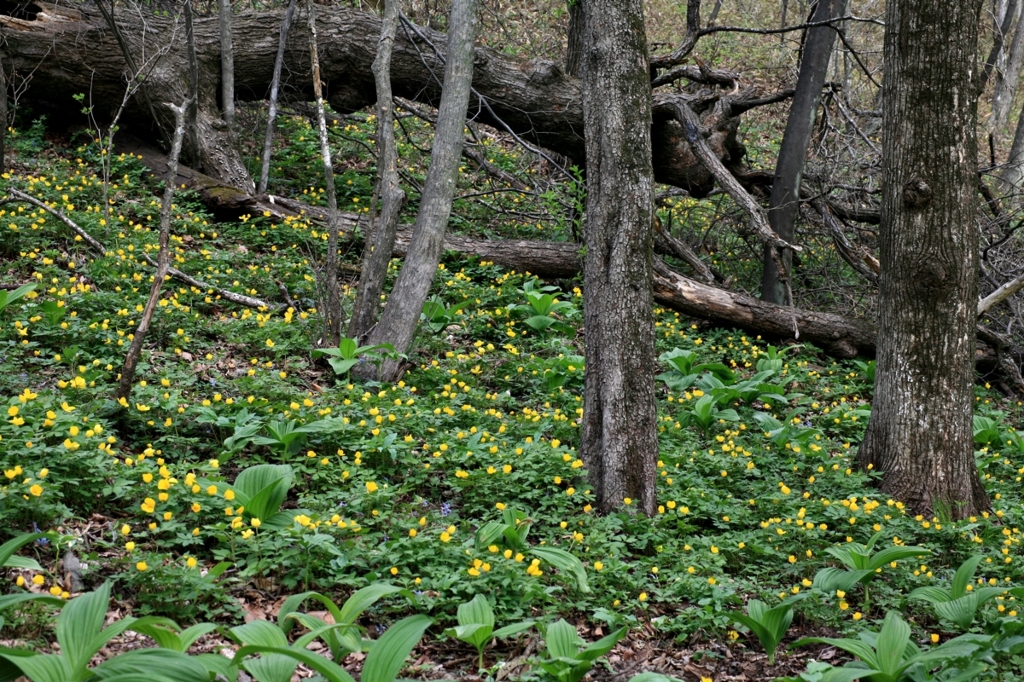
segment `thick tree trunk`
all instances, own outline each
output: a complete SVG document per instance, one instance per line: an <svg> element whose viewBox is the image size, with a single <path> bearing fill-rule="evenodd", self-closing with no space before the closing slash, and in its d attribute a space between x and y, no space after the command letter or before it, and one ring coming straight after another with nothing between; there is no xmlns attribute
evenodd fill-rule
<svg viewBox="0 0 1024 682"><path fill-rule="evenodd" d="M799 213L800 186L808 148L835 39L835 31L832 27L822 26L808 30L802 53L796 90L791 106L776 166L769 203L768 218L771 227L779 237L788 242L793 242L796 219ZM781 278L773 251L775 247L766 245L761 288L761 299L775 303L792 304L792 296L787 281L792 265L792 251L784 248L779 255L786 271ZM845 14L846 0L819 0L810 22L820 22Z"/></svg>
<svg viewBox="0 0 1024 682"><path fill-rule="evenodd" d="M883 193L880 238L880 282L878 360L872 413L857 462L883 472L882 490L918 512L960 519L979 513L990 505L975 464L972 420L978 296L976 205L977 189L976 101L973 81L981 0L889 0L886 6L883 96Z"/></svg>
<svg viewBox="0 0 1024 682"><path fill-rule="evenodd" d="M568 15L569 19L567 31L567 47L565 65L566 74L573 77L580 77L580 65L583 49L583 10L581 0L568 0Z"/></svg>
<svg viewBox="0 0 1024 682"><path fill-rule="evenodd" d="M78 114L70 95L92 89L99 116L108 103L120 103L126 66L118 44L94 4L56 5L39 0L43 11L33 21L0 14L0 33L6 54L20 72L34 72L24 97L52 104L55 113ZM529 142L584 162L583 115L579 80L566 75L556 63L541 60L525 61L482 47L475 48L474 89L486 100L486 107L473 97L474 120L512 131ZM380 29L380 18L350 8L319 6L320 32L318 39L323 54L322 73L331 106L337 111L352 111L374 103L376 95L372 70ZM220 116L218 101L220 63L219 23L216 17L195 17L195 35L200 75L198 134L202 164L207 173L247 191L252 191L248 174ZM188 93L187 59L183 30L167 17L142 16L125 14L117 19L137 61L153 66L145 82L156 100L183 101ZM235 92L238 100L263 100L270 89L284 9L237 12L233 17ZM440 100L445 51L445 34L419 27L399 30L394 47L391 81L395 95L437 106ZM653 126L655 180L682 187L698 197L714 188L714 179L691 152L678 123L659 116ZM296 25L289 34L284 57L284 73L293 74L288 85L296 97L313 100L307 30ZM738 117L722 116L720 108L713 121L704 121L712 131L707 142L728 167L736 167L745 152L737 138ZM144 104L135 103L127 118L149 125L150 116ZM154 102L159 114L171 119L165 105ZM166 53L150 61L156 51L166 48Z"/></svg>
<svg viewBox="0 0 1024 682"><path fill-rule="evenodd" d="M652 517L656 511L657 414L654 379L656 365L652 305L652 250L653 174L651 158L651 89L647 63L647 45L642 0L581 0L583 13L583 50L581 68L588 170L584 242L586 249L584 271L585 354L586 364L583 419L580 452L587 465L599 510L609 511L632 499L638 510Z"/></svg>
<svg viewBox="0 0 1024 682"><path fill-rule="evenodd" d="M377 183L381 206L375 225L368 235L364 249L362 270L348 333L352 338L362 338L376 322L385 278L390 261L401 211L406 196L399 183L397 145L394 132L393 98L390 81L391 54L398 23L398 0L386 0L384 10L379 51L373 65L377 90Z"/></svg>
<svg viewBox="0 0 1024 682"><path fill-rule="evenodd" d="M443 93L439 107L430 163L408 253L379 322L367 337L367 345L390 343L399 353L405 353L411 345L443 251L445 233L456 186L474 67L474 44L479 22L477 12L478 0L454 0L451 10ZM380 380L391 381L396 378L400 367L398 361L386 360L380 368Z"/></svg>

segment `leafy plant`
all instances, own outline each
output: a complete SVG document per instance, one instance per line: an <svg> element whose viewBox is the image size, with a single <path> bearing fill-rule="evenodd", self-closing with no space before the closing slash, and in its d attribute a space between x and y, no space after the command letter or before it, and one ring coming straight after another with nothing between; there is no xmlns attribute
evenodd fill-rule
<svg viewBox="0 0 1024 682"><path fill-rule="evenodd" d="M788 597L776 606L770 609L761 601L755 599L749 600L747 614L736 613L732 616L753 633L767 653L769 665L774 665L775 651L785 635L793 618L793 607L796 602L806 597L809 593L804 592Z"/></svg>
<svg viewBox="0 0 1024 682"><path fill-rule="evenodd" d="M872 536L866 545L860 543L850 542L840 546L827 548L826 552L840 561L846 568L827 567L817 572L814 579L814 587L831 593L837 590L848 591L859 583L864 586L864 609L867 610L869 602L868 584L881 567L891 562L932 553L927 549L917 546L892 546L873 554L873 548L885 531L879 531Z"/></svg>
<svg viewBox="0 0 1024 682"><path fill-rule="evenodd" d="M734 422L740 420L737 412L731 408L723 409L718 409L716 397L710 394L703 396L687 411L682 416L681 422L696 424L705 436L712 425L719 420Z"/></svg>
<svg viewBox="0 0 1024 682"><path fill-rule="evenodd" d="M314 358L326 356L328 363L338 376L346 376L350 369L361 361L364 355L373 363L377 365L386 358L396 354L395 348L388 343L365 346L358 346L356 340L351 338L341 338L338 348L315 349L312 353Z"/></svg>
<svg viewBox="0 0 1024 682"><path fill-rule="evenodd" d="M973 416L973 434L974 442L980 445L987 446L1000 440L999 425L997 421L991 418L978 415Z"/></svg>
<svg viewBox="0 0 1024 682"><path fill-rule="evenodd" d="M295 479L294 470L288 465L261 464L246 468L236 478L231 488L234 492L236 505L243 508L243 515L248 518L258 518L265 527L272 528L282 528L290 526L295 515L303 513L300 509L289 512L279 511ZM222 483L217 486L227 489L226 484Z"/></svg>
<svg viewBox="0 0 1024 682"><path fill-rule="evenodd" d="M889 611L886 616L880 632L862 632L859 639L814 637L801 639L794 643L791 648L813 644L824 644L838 648L860 659L847 664L840 668L831 668L822 677L823 682L851 682L858 679L870 678L874 682L893 682L924 679L930 669L946 665L969 657L984 644L976 635L966 635L950 640L923 652L910 638L911 628L895 611ZM976 678L985 666L973 663L952 678L942 678L948 682L967 682Z"/></svg>
<svg viewBox="0 0 1024 682"><path fill-rule="evenodd" d="M908 598L924 600L932 605L937 615L955 623L963 630L969 629L974 620L978 608L1006 590L1000 587L984 587L973 589L972 580L978 565L983 559L983 555L975 555L963 562L954 575L950 587L928 586L920 587L912 591Z"/></svg>
<svg viewBox="0 0 1024 682"><path fill-rule="evenodd" d="M472 302L468 299L458 304L454 304L446 307L440 297L435 295L426 301L420 316L420 320L431 332L436 334L454 323L457 315Z"/></svg>
<svg viewBox="0 0 1024 682"><path fill-rule="evenodd" d="M483 670L483 651L487 644L494 638L500 639L523 631L533 626L535 621L529 620L506 626L494 631L495 618L487 598L481 594L476 594L473 599L459 606L457 612L458 627L450 628L444 632L475 647L478 653L478 669Z"/></svg>
<svg viewBox="0 0 1024 682"><path fill-rule="evenodd" d="M23 297L36 288L37 283L28 283L10 291L0 289L0 314L9 305Z"/></svg>
<svg viewBox="0 0 1024 682"><path fill-rule="evenodd" d="M315 591L306 592L290 596L280 608L277 620L279 629L286 635L297 621L311 632L321 632L319 636L328 646L335 661L340 661L350 653L360 651L371 643L361 638L362 629L354 623L365 610L382 598L394 594L402 594L408 597L413 596L407 590L387 583L373 583L354 592L340 608L329 598ZM310 599L321 602L333 618L333 624L328 624L326 620L310 614L297 611L302 603Z"/></svg>
<svg viewBox="0 0 1024 682"><path fill-rule="evenodd" d="M312 636L321 634L317 631L309 632L289 647L282 631L265 622L257 628L251 628L243 634L250 639L258 639L261 643L245 645L236 652L234 660L245 665L248 670L261 670L264 674L256 673L261 682L272 682L289 679L296 664L289 662L288 678L283 676L285 665L283 659L274 659L262 666L258 661L278 656L291 658L313 669L330 682L355 682L351 675L338 664L305 649ZM393 682L409 654L433 621L425 615L415 615L403 619L393 624L372 646L364 662L361 682ZM255 654L261 654L261 660L245 659ZM262 621L253 621L252 625Z"/></svg>
<svg viewBox="0 0 1024 682"><path fill-rule="evenodd" d="M545 546L527 546L526 541L531 523L526 514L511 507L507 507L502 512L502 521L494 521L486 523L477 530L475 537L475 545L482 549L501 539L511 549L532 555L553 565L571 579L577 589L583 593L590 593L586 572L581 561L569 552L555 547Z"/></svg>
<svg viewBox="0 0 1024 682"><path fill-rule="evenodd" d="M703 372L710 372L722 380L731 383L735 381L735 373L723 363L705 363L697 364L698 356L695 352L679 348L675 348L659 356L659 361L667 363L672 367L672 371L661 374L657 378L665 383L671 391L681 392L693 385Z"/></svg>
<svg viewBox="0 0 1024 682"><path fill-rule="evenodd" d="M781 372L785 364L784 356L790 351L802 348L803 344L795 344L780 350L772 345L768 345L763 354L765 356L757 360L756 367L758 372L770 370L777 372Z"/></svg>
<svg viewBox="0 0 1024 682"><path fill-rule="evenodd" d="M528 301L526 305L511 306L510 309L522 309L532 314L523 321L535 331L544 331L550 329L568 334L574 333L572 328L551 316L561 311L568 311L573 309L574 305L567 301L558 300L558 289L551 285L537 287L537 280L533 279L524 283L522 291Z"/></svg>
<svg viewBox="0 0 1024 682"><path fill-rule="evenodd" d="M96 678L109 678L148 671L157 680L209 680L212 674L222 669L218 661L213 669L207 666L208 659L189 657L179 651L165 650L139 650L123 654L107 661L93 669L87 668L93 657L112 639L128 629L146 629L153 624L177 628L171 620L149 616L140 619L125 617L104 628L110 593L110 583L104 583L100 588L64 603L56 622L56 638L61 650L59 654L39 654L0 646L0 679L12 679L22 674L36 682L76 682ZM176 668L173 678L161 672ZM157 660L168 667L153 665Z"/></svg>
<svg viewBox="0 0 1024 682"><path fill-rule="evenodd" d="M629 629L624 627L617 630L599 640L588 645L578 635L575 628L563 619L547 626L545 634L545 643L548 657L541 659L539 663L542 669L560 682L578 682L590 669L596 660L610 651Z"/></svg>

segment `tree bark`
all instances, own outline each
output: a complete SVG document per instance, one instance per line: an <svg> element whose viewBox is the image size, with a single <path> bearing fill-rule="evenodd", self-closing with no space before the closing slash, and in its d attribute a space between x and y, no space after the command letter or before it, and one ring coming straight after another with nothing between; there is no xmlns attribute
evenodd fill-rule
<svg viewBox="0 0 1024 682"><path fill-rule="evenodd" d="M158 304L164 280L170 268L170 255L169 244L172 202L175 190L173 183L166 183L160 211L159 246L157 265L150 293L137 329L130 345L122 368L114 398L126 407L131 390L137 364L141 355L142 347ZM185 102L179 107L169 105L175 116L175 126L169 160L169 175L175 176L185 133L185 115L189 102Z"/></svg>
<svg viewBox="0 0 1024 682"><path fill-rule="evenodd" d="M477 11L478 0L454 0L451 10L443 91L439 108L430 163L414 228L411 246L379 322L367 337L367 345L390 343L399 353L405 353L410 347L443 250L445 232L454 196L474 67L474 44L479 22ZM391 381L397 377L400 367L396 360L387 360L380 366L380 380Z"/></svg>
<svg viewBox="0 0 1024 682"><path fill-rule="evenodd" d="M77 115L69 95L92 88L99 116L108 102L118 103L123 92L124 59L114 37L93 4L56 5L40 0L43 11L33 21L0 14L0 33L14 67L33 76L25 97L52 105L54 114ZM472 96L475 121L511 130L527 141L584 163L583 115L579 80L566 75L556 63L542 60L526 61L482 47L476 47L473 88L490 106L484 106ZM331 106L338 112L353 111L375 103L376 95L371 65L377 50L381 19L350 8L319 6L319 42L324 58L321 67ZM201 163L207 174L252 193L251 180L222 120L217 102L220 67L219 23L216 17L195 17L194 28L200 77L198 122ZM236 99L264 100L272 81L284 8L272 10L237 12L233 18ZM170 18L154 16L139 17L125 14L118 19L131 52L141 57L165 46L167 50L147 77L147 91L181 102L188 97L188 58L182 31ZM411 31L399 30L393 49L392 78L393 95L437 106L445 56L445 35L426 28L417 28L422 37ZM694 196L704 196L714 188L714 178L691 152L679 124L662 115L653 124L655 180L687 189ZM718 115L708 123L708 144L729 169L739 168L745 151L737 139L738 115ZM287 37L283 73L309 74L308 30L295 25ZM124 121L149 125L150 115L143 103L134 102ZM313 101L312 83L296 77L289 85L297 98ZM709 117L706 105L697 112ZM166 114L166 108L157 106L158 114Z"/></svg>
<svg viewBox="0 0 1024 682"><path fill-rule="evenodd" d="M872 414L857 458L860 465L882 471L882 490L918 513L961 519L991 507L975 465L972 421L978 297L976 205L977 201L975 63L981 0L889 0L886 6L886 28L884 41L882 218L880 232L880 281L878 359Z"/></svg>
<svg viewBox="0 0 1024 682"><path fill-rule="evenodd" d="M1000 129L1005 122L1014 100L1022 69L1024 65L1024 21L1018 21L1004 68L997 71L992 103L992 115L990 125L991 130L996 131Z"/></svg>
<svg viewBox="0 0 1024 682"><path fill-rule="evenodd" d="M234 64L232 44L232 10L230 0L218 0L220 29L221 65L221 94L223 118L230 131L234 129L235 111L234 76Z"/></svg>
<svg viewBox="0 0 1024 682"><path fill-rule="evenodd" d="M586 372L580 454L587 465L598 508L607 512L633 500L638 511L653 517L657 507L655 479L658 454L657 419L654 378L656 365L652 305L652 249L653 175L650 131L652 107L647 47L642 0L583 0L583 51L581 65L587 160L587 194L584 224L584 295Z"/></svg>
<svg viewBox="0 0 1024 682"><path fill-rule="evenodd" d="M1024 179L1024 110L1022 110L1018 118L1014 136L1006 163L1000 170L998 175L1002 191L1006 194L1014 192L1021 184Z"/></svg>
<svg viewBox="0 0 1024 682"><path fill-rule="evenodd" d="M269 179L269 170L272 153L278 97L281 75L288 35L296 3L296 0L290 0L280 27L278 49L274 63L273 73L271 79L267 122L262 155L261 171L257 188L257 194L262 194L266 192Z"/></svg>
<svg viewBox="0 0 1024 682"><path fill-rule="evenodd" d="M398 0L385 0L379 51L373 65L377 90L377 183L381 206L376 224L368 235L364 248L362 269L348 332L349 337L361 338L368 333L377 320L381 294L390 260L401 211L406 195L399 183L397 145L394 133L393 98L390 81L391 54L398 23Z"/></svg>
<svg viewBox="0 0 1024 682"><path fill-rule="evenodd" d="M0 163L0 174L6 173L6 143L7 129L9 125L8 102L8 89L4 64L0 59L0 127Z"/></svg>
<svg viewBox="0 0 1024 682"><path fill-rule="evenodd" d="M326 308L322 314L325 331L323 339L327 346L335 347L339 344L342 319L340 288L338 278L338 249L339 235L338 212L332 161L326 122L317 36L316 6L312 0L307 0L306 5L308 20L313 87L317 114L318 132L328 205L328 230L327 251L324 267L322 301Z"/></svg>
<svg viewBox="0 0 1024 682"><path fill-rule="evenodd" d="M583 49L583 9L581 0L568 0L568 10L567 47L565 65L565 73L572 77L580 77L580 65Z"/></svg>
<svg viewBox="0 0 1024 682"><path fill-rule="evenodd" d="M803 49L795 95L792 102L776 166L769 203L768 221L775 233L784 240L792 242L795 232L795 221L799 213L800 186L808 149L835 39L835 30L828 26L808 29ZM792 294L787 282L792 265L792 250L782 249L777 258L773 252L775 247L766 245L761 286L761 299L775 303L792 305ZM818 0L816 8L810 18L811 23L844 16L847 0ZM775 260L781 260L785 271L781 278Z"/></svg>

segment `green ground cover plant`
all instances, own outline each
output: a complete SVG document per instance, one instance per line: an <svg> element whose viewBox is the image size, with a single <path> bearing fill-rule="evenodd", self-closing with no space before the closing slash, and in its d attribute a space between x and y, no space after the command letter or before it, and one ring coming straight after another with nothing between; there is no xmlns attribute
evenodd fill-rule
<svg viewBox="0 0 1024 682"><path fill-rule="evenodd" d="M1023 407L981 383L977 387L978 464L995 506L991 512L963 521L913 515L874 488L875 472L858 470L851 459L870 414L870 362L837 362L808 344L786 348L736 330L716 328L658 307L660 453L657 514L597 513L578 448L583 391L582 294L577 280L550 281L451 253L445 257L404 375L396 384L358 383L347 374L360 353L356 342L314 353L320 330L315 267L324 250L324 227L303 214L277 223L262 214L219 220L186 192L177 196L173 213L172 261L207 286L167 281L129 401L112 400L118 372L149 289L152 270L140 256L155 251L158 190L137 159L123 154L111 158L110 219L104 218L96 147L54 147L42 133L1 182L49 202L95 236L107 234L102 255L64 229L51 214L24 203L0 206L5 253L0 277L22 287L0 315L0 572L3 639L21 641L3 660L59 668L76 679L121 675L183 659L190 644L215 635L237 640L237 664L261 679L276 679L297 664L314 666L326 679L347 679L345 652L366 653L363 680L394 680L416 643L446 638L490 675L510 656L494 625L535 622L521 637L547 637L521 673L526 679L578 679L616 643L606 637L651 634L680 645L713 639L743 651L774 651L812 627L852 641L887 627L882 615L898 610L923 656L957 633L974 635L967 658L950 664L981 679L1013 679L1024 667L1016 631L1024 578L1019 556L1024 442L1016 430ZM68 607L106 589L133 610L129 627L147 629L162 651L96 669L75 646L46 649ZM311 129L300 117L283 117L279 131L286 141L271 191L321 204ZM572 219L499 218L467 199L458 200L454 228L476 236L572 238ZM272 629L245 626L238 598L255 589L289 606ZM372 198L372 166L353 162L339 175L345 209L363 212ZM372 119L357 113L332 128L336 146L351 153L372 134ZM533 162L496 141L487 144L490 162L514 170ZM345 601L386 581L400 598L374 600L347 614ZM677 220L710 221L712 204L679 198ZM546 206L575 205L579 188L552 184ZM244 308L222 298L223 289L264 299L271 308ZM62 568L69 552L86 564L76 590ZM425 159L404 142L412 177L422 181ZM491 181L467 167L458 181L467 192ZM295 645L314 632L331 658ZM971 618L941 611L970 594ZM608 628L583 644L576 626L587 622ZM306 612L304 600L316 600L332 617ZM202 659L189 655L189 670L210 674ZM494 201L521 208L507 193Z"/></svg>

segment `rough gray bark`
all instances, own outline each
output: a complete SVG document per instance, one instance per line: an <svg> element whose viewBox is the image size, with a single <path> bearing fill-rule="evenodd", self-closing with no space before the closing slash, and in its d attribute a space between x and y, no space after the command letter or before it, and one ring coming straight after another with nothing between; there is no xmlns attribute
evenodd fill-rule
<svg viewBox="0 0 1024 682"><path fill-rule="evenodd" d="M993 29L994 37L993 44L984 65L977 89L979 93L983 92L992 73L997 64L1004 61L1004 46L1014 20L1019 13L1020 7L1017 0L1008 0L998 13L993 16Z"/></svg>
<svg viewBox="0 0 1024 682"><path fill-rule="evenodd" d="M888 0L885 17L883 103L883 197L881 206L878 359L872 414L856 460L883 473L882 490L921 514L937 514L958 520L979 513L991 506L975 465L972 418L978 299L978 274L976 101L973 81L981 0Z"/></svg>
<svg viewBox="0 0 1024 682"><path fill-rule="evenodd" d="M1018 21L1006 60L1004 68L997 70L992 103L992 114L990 122L990 129L994 131L1001 129L1006 120L1013 102L1019 82L1022 68L1024 68L1024 21Z"/></svg>
<svg viewBox="0 0 1024 682"><path fill-rule="evenodd" d="M324 288L322 300L327 308L322 313L325 330L324 340L327 346L337 346L339 342L342 319L340 288L338 277L338 252L339 230L337 201L332 163L326 121L317 36L316 6L312 0L307 0L306 5L308 20L313 87L317 114L318 132L328 206L328 230L327 251L324 267Z"/></svg>
<svg viewBox="0 0 1024 682"><path fill-rule="evenodd" d="M266 192L269 178L269 170L273 144L274 129L277 111L277 103L282 69L289 30L296 3L296 0L290 0L281 23L279 33L278 51L275 58L270 88L268 115L262 154L261 171L257 188L257 194L262 194Z"/></svg>
<svg viewBox="0 0 1024 682"><path fill-rule="evenodd" d="M119 102L123 89L124 59L113 35L89 1L81 6L56 5L39 0L45 10L33 21L0 15L0 34L15 69L34 74L24 97L69 109L71 93L92 89L100 116L107 102ZM472 105L476 120L503 129L505 125L526 141L585 163L580 83L551 61L526 61L478 46L475 50L474 89L491 107ZM332 107L338 112L354 111L376 102L372 65L380 32L380 18L350 8L319 6L319 43L323 55L322 74ZM219 25L216 17L196 17L194 29L200 73L198 122L201 160L206 173L251 193L251 180L221 118L217 94L220 68ZM284 8L273 10L236 12L233 17L236 99L263 100L270 87ZM117 18L132 53L141 57L168 43L168 52L147 77L148 90L179 102L188 97L187 55L181 31L173 32L173 19L157 16L139 17L126 14ZM445 34L419 27L422 38L412 31L398 31L391 65L394 95L436 106L441 97L440 76L444 69ZM714 188L714 178L691 152L679 125L666 117L656 117L653 127L656 180L688 189L693 196L704 196ZM711 133L706 142L728 168L740 166L744 150L737 140L738 114L744 110L741 99L715 113L703 107L697 107ZM314 99L310 80L298 76L310 72L307 29L294 25L288 37L282 72L296 75L289 84L297 98ZM149 126L151 118L143 103L135 101L125 120Z"/></svg>
<svg viewBox="0 0 1024 682"><path fill-rule="evenodd" d="M1009 194L1019 187L1024 179L1024 111L1022 111L1018 118L1015 133L1008 156L1007 161L998 173L1001 188L1004 193Z"/></svg>
<svg viewBox="0 0 1024 682"><path fill-rule="evenodd" d="M568 0L568 15L569 19L567 31L567 47L565 65L565 74L577 78L580 74L580 64L583 48L583 19L582 0Z"/></svg>
<svg viewBox="0 0 1024 682"><path fill-rule="evenodd" d="M792 241L800 205L799 198L803 170L826 75L835 39L835 30L831 27L824 26L808 29L802 52L798 79L776 165L769 202L768 221L775 233L785 241ZM786 272L781 276L776 264L777 257L771 252L776 247L766 246L761 287L761 299L780 304L792 304L792 293L788 284L788 275L792 267L792 251L785 249L779 255ZM844 16L847 0L819 0L809 21L819 22Z"/></svg>
<svg viewBox="0 0 1024 682"><path fill-rule="evenodd" d="M232 10L230 0L218 0L220 29L221 67L221 94L223 118L229 129L233 130L235 117L234 70L234 64L232 44Z"/></svg>
<svg viewBox="0 0 1024 682"><path fill-rule="evenodd" d="M474 68L474 43L479 22L477 11L478 0L454 0L450 16L443 92L440 103L430 162L409 251L377 326L368 334L367 345L389 343L400 353L406 352L410 347L443 250L445 232L453 200L464 137L464 130ZM380 380L390 381L397 377L400 367L398 361L388 360L380 368Z"/></svg>
<svg viewBox="0 0 1024 682"><path fill-rule="evenodd" d="M188 71L188 109L186 119L186 134L189 140L188 153L193 165L200 170L204 169L199 149L200 148L198 124L199 96L199 69L194 27L192 0L185 0L183 4Z"/></svg>
<svg viewBox="0 0 1024 682"><path fill-rule="evenodd" d="M128 351L120 374L119 383L114 395L115 400L126 401L130 395L136 368L152 319L158 305L164 280L170 268L170 253L169 244L172 202L175 190L174 183L167 182L165 185L160 214L159 247L157 266L150 294ZM185 116L189 102L185 102L179 107L167 103L175 117L175 126L169 160L169 175L175 175L185 133Z"/></svg>
<svg viewBox="0 0 1024 682"><path fill-rule="evenodd" d="M8 120L9 116L8 111L8 89L5 70L2 61L0 61L0 126L3 126L0 130L0 174L6 173L6 133L9 125Z"/></svg>
<svg viewBox="0 0 1024 682"><path fill-rule="evenodd" d="M588 168L586 210L584 222L584 295L586 372L580 454L587 465L598 508L609 512L631 498L637 510L653 517L657 507L655 480L658 454L652 279L652 249L653 175L650 131L652 108L647 46L642 0L583 0L583 47L581 73Z"/></svg>
<svg viewBox="0 0 1024 682"><path fill-rule="evenodd" d="M393 98L390 81L391 55L398 23L398 0L385 0L379 50L373 65L377 91L377 183L381 206L376 224L367 236L363 256L363 264L348 334L352 338L362 338L376 322L384 283L402 207L406 197L401 187L397 169L398 159L394 128Z"/></svg>

